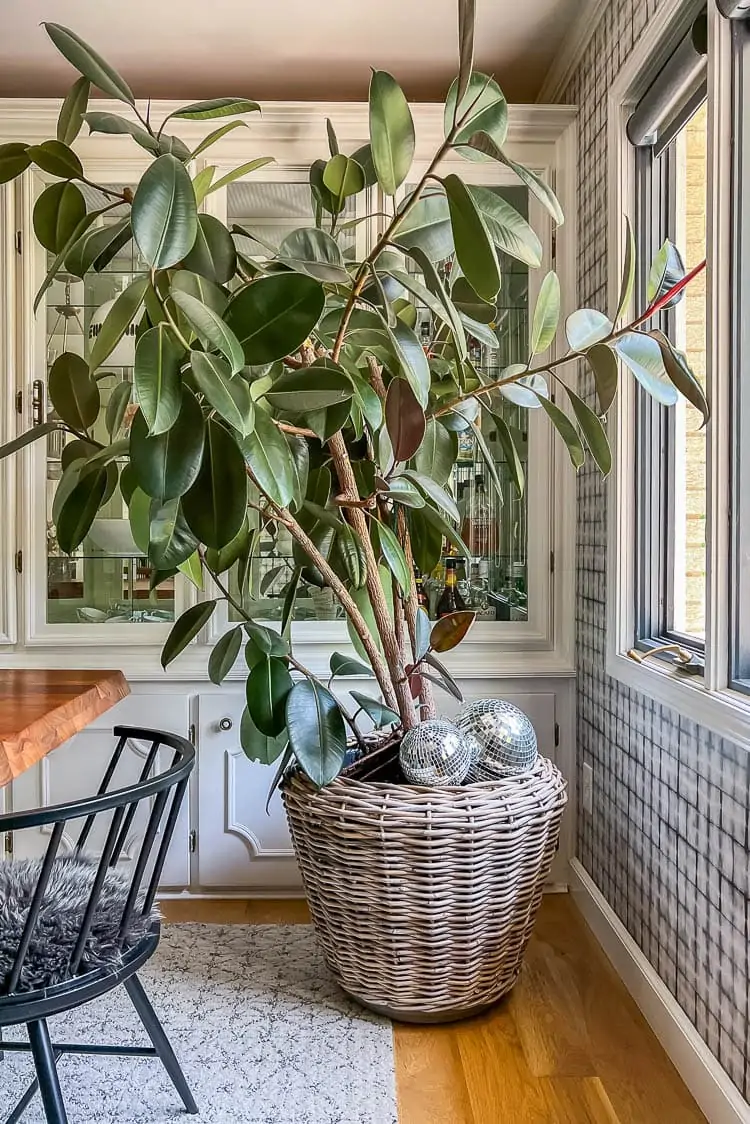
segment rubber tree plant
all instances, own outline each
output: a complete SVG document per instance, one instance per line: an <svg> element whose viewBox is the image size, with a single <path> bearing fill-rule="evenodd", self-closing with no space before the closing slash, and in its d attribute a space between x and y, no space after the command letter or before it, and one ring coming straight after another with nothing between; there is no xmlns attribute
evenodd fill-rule
<svg viewBox="0 0 750 1124"><path fill-rule="evenodd" d="M529 224L504 198L471 182L472 161L493 161L512 171L560 225L564 216L550 185L506 153L509 108L496 81L473 68L474 2L458 0L459 68L446 97L444 138L414 188L396 201L413 165L415 130L407 98L391 74L374 70L369 87L369 144L350 154L340 151L333 123L327 122L329 150L309 170L313 222L254 256L242 228L229 228L200 207L208 195L271 160L258 158L217 179L215 166L195 171L194 159L260 109L255 102L232 96L185 105L157 125L138 106L127 81L77 35L56 23L43 25L54 45L79 74L63 103L55 137L35 145L0 145L0 182L11 181L33 164L55 179L38 197L33 214L35 236L55 256L34 307L58 274L101 270L132 237L149 268L116 298L86 359L69 351L58 356L48 374L48 393L57 415L3 447L4 457L57 428L72 436L55 506L57 541L69 553L81 545L102 505L118 487L128 510L135 540L154 568L153 587L182 570L206 595L176 620L162 651L165 668L198 635L222 600L231 603L242 622L225 633L210 653L209 676L219 684L245 651L248 700L240 735L247 755L265 762L295 759L317 785L337 777L362 712L380 729L407 730L434 712L433 685L458 690L438 656L462 641L474 618L468 610L431 623L418 604L413 569L433 570L445 540L465 554L451 481L460 430L472 430L494 486L498 476L481 428L494 427L517 489L525 487L517 434L503 419L503 403L545 411L576 471L590 455L605 476L612 461L603 419L615 398L621 362L657 401L671 406L681 393L707 417L707 401L685 358L653 324L657 312L677 301L690 279L674 246L665 242L651 268L647 309L625 324L636 271L634 240L629 224L620 298L612 316L582 307L565 322L568 351L552 358L560 312L560 284L554 271L542 278L532 318L528 363L507 368L490 380L470 359L466 336L492 337L504 255L539 268L542 246ZM293 653L291 623L297 591L304 582L330 588L345 613L356 657L333 653L330 676L373 676L371 693L351 692L359 710L349 715L330 690ZM274 535L282 527L293 539L294 572L286 589L280 631L253 620L246 607L245 590L261 532ZM153 158L134 191L92 184L72 146L84 122L93 133L126 133ZM347 261L341 249L349 201L375 185L380 187L382 233L362 261ZM106 405L107 444L93 436L102 407L97 374L131 324L138 325L133 380L119 384ZM598 401L594 409L575 392L575 374L581 360L593 371ZM172 130L195 120L218 123L192 151ZM414 331L417 305L428 308L435 331L427 348ZM125 115L99 111L89 97L91 87L124 104ZM444 156L467 157L467 178L440 170ZM79 184L97 186L106 203L89 211ZM115 221L96 222L125 203L128 213ZM437 264L453 258L450 285Z"/></svg>

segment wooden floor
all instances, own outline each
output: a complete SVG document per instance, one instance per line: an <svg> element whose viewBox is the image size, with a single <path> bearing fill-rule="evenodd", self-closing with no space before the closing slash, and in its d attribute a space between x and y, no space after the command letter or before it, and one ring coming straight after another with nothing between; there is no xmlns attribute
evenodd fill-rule
<svg viewBox="0 0 750 1124"><path fill-rule="evenodd" d="M527 955L524 972L511 995L491 1012L473 1020L442 1027L394 1026L399 1124L697 1124L706 1121L567 895L546 895ZM169 901L161 904L167 920L230 923L306 923L309 918L303 901L213 901Z"/></svg>

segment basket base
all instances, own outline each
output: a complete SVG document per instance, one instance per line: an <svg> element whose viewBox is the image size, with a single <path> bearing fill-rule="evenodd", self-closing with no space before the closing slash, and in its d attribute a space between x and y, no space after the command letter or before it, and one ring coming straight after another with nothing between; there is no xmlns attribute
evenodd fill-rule
<svg viewBox="0 0 750 1124"><path fill-rule="evenodd" d="M482 1014L494 1007L508 995L516 981L514 980L510 987L489 1001L463 1008L443 1009L431 1012L420 1009L411 1010L367 1001L349 991L343 990L360 1005L374 1013L395 1022L414 1024L433 1025L456 1022L472 1018Z"/></svg>

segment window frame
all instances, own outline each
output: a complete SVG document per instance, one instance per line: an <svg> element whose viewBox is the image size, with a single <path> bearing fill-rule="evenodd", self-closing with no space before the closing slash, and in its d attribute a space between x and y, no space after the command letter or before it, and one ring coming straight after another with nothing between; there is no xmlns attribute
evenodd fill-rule
<svg viewBox="0 0 750 1124"><path fill-rule="evenodd" d="M636 496L636 572L634 588L634 633L630 644L643 652L668 644L677 644L691 652L702 666L705 655L705 641L696 635L680 631L673 626L675 599L675 535L669 532L674 526L676 499L676 464L675 457L677 418L674 410L660 405L640 386L635 395L635 462L639 467L634 480ZM635 290L637 308L647 307L646 288L650 263L664 240L676 227L677 199L677 136L708 99L707 82L686 98L678 114L679 126L670 132L669 143L661 147L645 145L636 148L634 156L634 211L638 265ZM652 324L673 339L677 323L676 309L663 310Z"/></svg>
<svg viewBox="0 0 750 1124"><path fill-rule="evenodd" d="M750 695L736 688L730 661L732 649L731 587L734 574L732 563L731 504L732 465L729 451L735 416L731 379L711 377L714 371L731 371L736 360L732 319L733 153L731 129L733 98L732 26L711 1L708 10L708 57L707 378L711 417L707 430L707 566L705 675L684 675L670 663L651 658L644 664L627 657L634 633L635 551L623 549L623 544L635 542L635 386L626 371L608 421L613 450L613 470L608 480L605 670L611 678L677 712L684 721L692 721L750 750ZM656 54L674 34L675 23L685 18L685 0L664 0L612 83L608 96L608 281L610 306L616 306L624 257L623 215L635 215L635 153L625 133L628 117L646 89Z"/></svg>

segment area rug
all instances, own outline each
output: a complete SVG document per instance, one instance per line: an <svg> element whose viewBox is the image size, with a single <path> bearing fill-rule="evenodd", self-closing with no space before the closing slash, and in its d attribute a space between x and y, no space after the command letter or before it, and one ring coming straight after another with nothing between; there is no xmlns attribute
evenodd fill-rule
<svg viewBox="0 0 750 1124"><path fill-rule="evenodd" d="M57 1066L71 1124L172 1124L193 1119L202 1124L396 1124L392 1024L357 1007L336 986L327 971L311 926L166 925L158 951L139 975L176 1052L201 1113L189 1118L158 1059L128 1059L65 1055ZM49 1021L53 1041L112 1042L128 1045L149 1043L124 990L120 988L87 1005ZM5 1054L0 1063L0 1119L6 1118L34 1071L29 1055ZM23 1124L45 1124L38 1094L23 1117Z"/></svg>

